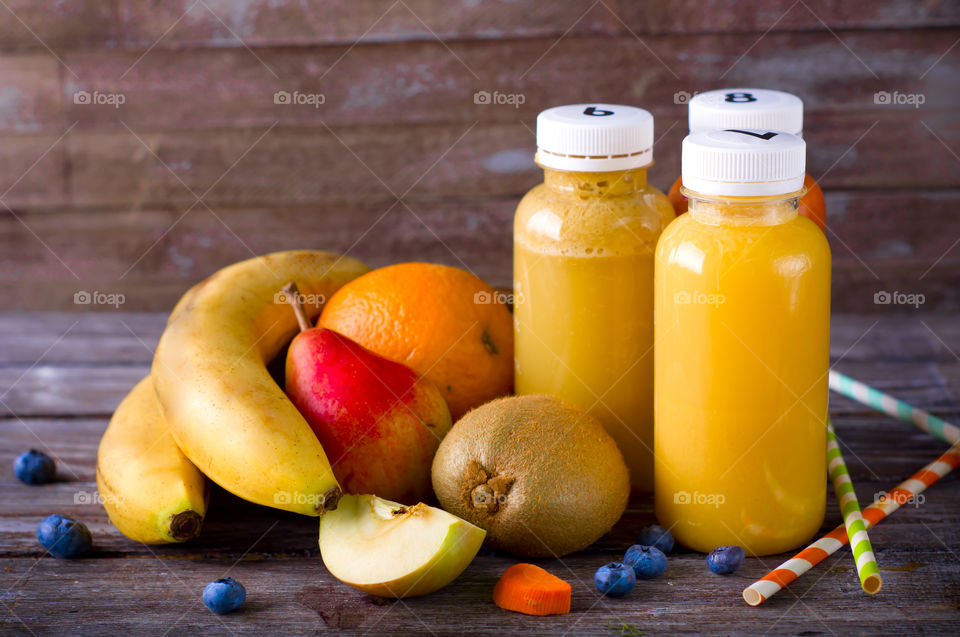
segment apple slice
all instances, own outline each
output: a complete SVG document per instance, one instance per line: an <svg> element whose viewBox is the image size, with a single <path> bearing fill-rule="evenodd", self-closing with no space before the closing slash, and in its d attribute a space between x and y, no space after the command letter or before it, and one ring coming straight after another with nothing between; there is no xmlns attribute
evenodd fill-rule
<svg viewBox="0 0 960 637"><path fill-rule="evenodd" d="M325 567L340 581L373 595L396 598L425 595L446 586L468 566L478 551L486 534L484 530L440 509L420 503L412 506L406 506L370 495L343 495L336 510L327 513L321 518L319 544Z"/></svg>

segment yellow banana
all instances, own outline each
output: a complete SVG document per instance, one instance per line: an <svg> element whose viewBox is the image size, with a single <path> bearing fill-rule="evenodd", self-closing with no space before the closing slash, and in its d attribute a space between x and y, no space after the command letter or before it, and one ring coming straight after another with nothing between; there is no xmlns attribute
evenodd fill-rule
<svg viewBox="0 0 960 637"><path fill-rule="evenodd" d="M341 492L323 448L306 421L270 376L265 366L298 331L295 315L279 292L287 282L297 281L311 320L319 314L323 301L348 282L367 271L366 265L354 259L317 251L292 251L275 253L231 265L196 285L175 307L155 353L151 376L168 425L180 448L205 475L232 493L258 504L315 516L335 507Z"/></svg>
<svg viewBox="0 0 960 637"><path fill-rule="evenodd" d="M186 541L198 535L206 510L206 479L178 448L163 417L150 376L137 384L117 408L100 442L96 470L98 490L104 507L114 525L127 537L148 544L155 544Z"/></svg>

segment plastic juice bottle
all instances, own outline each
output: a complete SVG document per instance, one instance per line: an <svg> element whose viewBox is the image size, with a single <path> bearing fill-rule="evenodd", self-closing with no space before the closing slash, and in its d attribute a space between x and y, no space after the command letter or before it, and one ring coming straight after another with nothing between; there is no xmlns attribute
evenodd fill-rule
<svg viewBox="0 0 960 637"><path fill-rule="evenodd" d="M557 106L539 114L537 122L537 162L544 170L544 182L527 193L518 206L514 224L515 348L515 386L518 394L549 393L586 409L598 417L616 441L630 469L634 492L652 491L653 407L653 274L655 245L664 227L675 217L667 196L646 182L646 168L652 163L653 117L649 112L635 107L600 104Z"/></svg>
<svg viewBox="0 0 960 637"><path fill-rule="evenodd" d="M714 130L737 129L761 129L784 131L802 137L803 125L803 101L795 95L778 90L747 88L731 88L698 93L688 103L688 124L690 133ZM805 175L804 186L807 192L800 198L799 213L815 221L823 231L826 226L825 200L822 191L816 181L809 175ZM678 177L668 193L678 215L687 210L687 202L681 191L683 181Z"/></svg>
<svg viewBox="0 0 960 637"><path fill-rule="evenodd" d="M690 209L667 228L656 247L655 307L655 508L658 519L685 546L705 553L720 545L740 545L751 555L776 554L802 545L818 530L824 518L826 491L825 451L828 386L831 253L825 236L811 220L798 215L798 199L802 194L806 148L802 139L786 133L746 130L693 133L683 141L683 179Z"/></svg>

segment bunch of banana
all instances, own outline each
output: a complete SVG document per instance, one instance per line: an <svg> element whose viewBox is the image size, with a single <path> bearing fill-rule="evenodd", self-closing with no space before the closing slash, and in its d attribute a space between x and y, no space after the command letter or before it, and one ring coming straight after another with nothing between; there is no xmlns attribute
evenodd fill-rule
<svg viewBox="0 0 960 637"><path fill-rule="evenodd" d="M150 379L163 418L148 408L149 381L143 381L121 405L101 443L97 477L117 502L128 502L123 514L107 506L112 520L122 532L135 539L152 536L153 541L179 541L173 533L148 536L143 529L163 524L160 501L175 509L176 493L189 491L195 483L188 471L174 472L170 460L161 462L154 450L144 451L136 462L145 474L155 466L171 486L162 497L116 477L117 466L105 466L121 446L120 437L110 432L121 424L137 431L126 436L150 439L149 427L166 427L178 450L204 475L234 494L258 504L314 516L336 507L341 492L322 446L303 417L269 375L267 365L299 329L295 317L278 293L288 281L297 280L311 320L319 314L324 300L349 281L366 272L368 267L355 259L318 251L291 251L270 254L228 266L193 287L174 308L155 354ZM202 517L204 509L191 500L189 510Z"/></svg>

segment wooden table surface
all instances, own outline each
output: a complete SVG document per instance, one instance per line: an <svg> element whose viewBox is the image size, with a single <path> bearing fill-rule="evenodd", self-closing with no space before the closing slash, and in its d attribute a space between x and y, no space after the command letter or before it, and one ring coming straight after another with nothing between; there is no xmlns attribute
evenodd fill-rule
<svg viewBox="0 0 960 637"><path fill-rule="evenodd" d="M598 597L591 580L596 567L621 555L641 527L653 522L650 501L635 501L611 533L589 549L563 559L538 562L574 585L571 615L539 619L499 610L491 601L491 591L500 573L517 559L485 549L455 583L426 598L396 601L373 598L334 581L317 554L317 521L247 504L224 492L215 491L201 538L185 545L149 547L130 542L112 527L96 499L94 476L96 447L114 406L146 371L166 316L159 314L104 313L96 314L0 314L0 444L0 536L0 634L310 634L336 630L362 634L432 633L621 634L871 634L960 634L960 495L955 474L934 485L918 504L907 505L870 532L885 581L883 591L873 598L861 593L849 551L845 548L759 608L745 606L740 590L787 556L747 560L736 575L722 577L708 573L701 555L680 550L671 555L666 574L619 600ZM960 420L960 324L953 315L834 316L831 354L837 369L946 418ZM917 430L832 395L830 408L861 502L907 477L948 447ZM65 561L46 556L34 537L38 521L54 511L81 519L94 533L95 549L84 559ZM19 484L8 467L17 454L34 446L57 456L61 482L38 488ZM219 618L199 601L204 584L228 573L247 587L248 600L242 611ZM830 493L824 531L841 521Z"/></svg>

